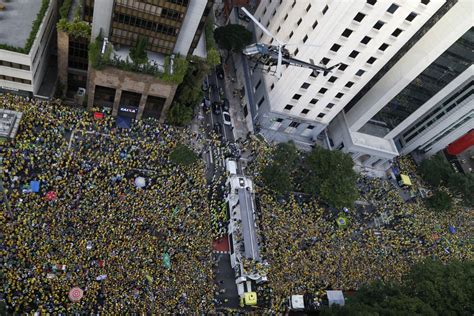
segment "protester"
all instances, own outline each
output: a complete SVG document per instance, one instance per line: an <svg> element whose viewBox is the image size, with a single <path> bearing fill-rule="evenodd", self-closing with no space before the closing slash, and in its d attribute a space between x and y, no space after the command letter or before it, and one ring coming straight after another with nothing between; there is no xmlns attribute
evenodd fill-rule
<svg viewBox="0 0 474 316"><path fill-rule="evenodd" d="M59 101L30 101L13 95L1 95L0 100L1 107L23 112L18 133L14 141L1 147L3 159L3 183L7 198L3 206L1 221L1 279L3 296L9 313L48 313L103 312L108 314L143 313L212 313L215 288L212 272L213 266L211 245L213 238L209 216L210 212L207 197L210 193L204 173L205 169L202 162L185 167L172 164L168 156L177 144L189 142L189 130L162 125L151 119L135 122L130 129L117 129L113 118L94 119L91 113L62 106ZM70 301L68 294L72 287L83 289L83 296L76 304ZM40 181L40 192L31 192L30 181ZM147 180L142 190L135 185L136 176Z"/></svg>
<svg viewBox="0 0 474 316"><path fill-rule="evenodd" d="M290 295L307 293L322 296L327 289L356 290L363 284L375 280L400 280L413 264L427 258L437 258L445 262L449 260L474 260L474 249L472 244L474 211L457 206L453 212L438 214L426 209L423 202L418 200L408 203L404 203L396 186L388 180L369 178L361 176L358 181L360 197L355 206L348 206L348 211L343 213L350 219L347 228L337 228L336 217L344 211L324 207L317 199L309 198L305 202L297 196L290 195L283 201L260 185L256 188L260 206L258 226L263 229L264 241L263 256L269 263L269 286L273 290L272 310L282 312L284 303ZM254 139L249 146L256 159L247 167L247 172L256 175L256 183L261 184L260 173L271 157L271 147ZM456 233L450 232L450 224L455 227ZM405 158L402 163L406 169L408 164ZM409 169L414 173L413 164Z"/></svg>

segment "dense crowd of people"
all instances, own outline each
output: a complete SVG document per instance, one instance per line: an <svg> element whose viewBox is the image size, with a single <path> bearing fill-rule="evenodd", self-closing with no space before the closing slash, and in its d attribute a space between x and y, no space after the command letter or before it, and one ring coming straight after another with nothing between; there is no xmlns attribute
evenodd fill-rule
<svg viewBox="0 0 474 316"><path fill-rule="evenodd" d="M37 311L43 313L104 312L112 314L165 312L179 312L187 314L213 311L212 299L215 288L212 278L212 234L207 197L210 193L202 161L187 167L171 164L169 156L176 144L189 141L189 132L160 124L151 119L135 122L130 129L115 128L115 119L107 116L96 120L91 113L63 107L58 100L50 102L26 99L10 95L1 95L0 100L1 107L19 111L23 113L18 133L14 141L2 145L1 152L3 159L3 184L6 194L2 204L0 256L2 296L10 313L31 313ZM83 289L83 297L76 304L70 301L68 294L72 287ZM139 188L135 182L138 176L146 179L145 188ZM31 181L40 181L40 192L32 192Z"/></svg>
<svg viewBox="0 0 474 316"><path fill-rule="evenodd" d="M324 207L317 199L291 195L283 200L277 200L273 193L260 186L258 194L260 208L258 216L264 239L263 255L269 264L269 285L273 291L273 311L281 311L283 302L291 295L307 293L322 297L326 289L356 290L363 284L375 280L399 280L413 264L429 257L446 261L455 259L464 260L474 260L474 251L472 241L474 230L472 223L474 211L458 207L452 212L439 214L427 209L422 201L416 199L408 203L402 201L398 187L387 179L369 178L360 176L358 183L360 197L355 207L350 207L346 215L349 220L348 226L342 229L337 226L336 219L342 211ZM253 141L250 146L253 153L258 153L254 162L249 166L248 171L256 175L256 182L260 184L259 173L270 160L272 148L261 142ZM413 171L414 165L406 160L401 160L403 172Z"/></svg>

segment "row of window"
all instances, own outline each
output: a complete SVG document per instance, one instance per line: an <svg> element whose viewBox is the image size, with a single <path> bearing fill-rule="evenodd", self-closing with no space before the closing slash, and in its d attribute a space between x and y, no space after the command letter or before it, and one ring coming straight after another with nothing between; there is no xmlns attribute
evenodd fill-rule
<svg viewBox="0 0 474 316"><path fill-rule="evenodd" d="M172 27L164 24L151 21L128 15L119 13L114 13L114 21L120 23L141 28L152 31L157 32L168 35L173 36L177 35L178 31L175 27Z"/></svg>
<svg viewBox="0 0 474 316"><path fill-rule="evenodd" d="M28 65L20 64L12 62L4 61L5 60L0 60L0 66L3 66L12 68L25 70L29 71L30 70L30 66Z"/></svg>
<svg viewBox="0 0 474 316"><path fill-rule="evenodd" d="M8 76L0 75L0 80L4 80L16 82L26 84L31 84L31 80L21 79L22 78L12 77Z"/></svg>

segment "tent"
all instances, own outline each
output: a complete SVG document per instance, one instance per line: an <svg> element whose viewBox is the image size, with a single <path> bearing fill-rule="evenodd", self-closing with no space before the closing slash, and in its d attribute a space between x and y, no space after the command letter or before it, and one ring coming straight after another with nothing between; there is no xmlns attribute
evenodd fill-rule
<svg viewBox="0 0 474 316"><path fill-rule="evenodd" d="M116 120L116 123L117 127L122 128L130 129L131 125L131 118L120 116L118 116Z"/></svg>
<svg viewBox="0 0 474 316"><path fill-rule="evenodd" d="M171 267L170 255L167 253L163 253L162 256L163 264L166 269L170 269Z"/></svg>
<svg viewBox="0 0 474 316"><path fill-rule="evenodd" d="M400 181L402 185L411 186L412 184L412 183L408 175L401 174L400 177L401 177L401 181Z"/></svg>
<svg viewBox="0 0 474 316"><path fill-rule="evenodd" d="M40 181L31 181L30 184L31 191L36 193L40 191Z"/></svg>
<svg viewBox="0 0 474 316"><path fill-rule="evenodd" d="M326 291L329 303L329 306L336 304L342 306L344 306L345 302L344 296L342 291L338 290L329 290L327 291Z"/></svg>
<svg viewBox="0 0 474 316"><path fill-rule="evenodd" d="M100 112L94 112L93 117L94 115L94 119L99 120L99 119L103 119L104 117L104 113Z"/></svg>
<svg viewBox="0 0 474 316"><path fill-rule="evenodd" d="M146 182L145 178L141 177L136 177L135 180L135 186L139 188L142 188L146 186Z"/></svg>

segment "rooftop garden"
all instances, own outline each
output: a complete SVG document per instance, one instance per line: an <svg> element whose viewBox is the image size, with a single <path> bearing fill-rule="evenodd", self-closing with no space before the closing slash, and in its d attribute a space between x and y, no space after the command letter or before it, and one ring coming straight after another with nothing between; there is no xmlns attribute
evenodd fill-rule
<svg viewBox="0 0 474 316"><path fill-rule="evenodd" d="M170 56L165 57L164 64L161 65L153 61L150 61L145 50L146 44L146 39L140 39L135 46L130 49L130 53L125 60L116 54L115 54L111 43L107 43L104 53L101 52L103 44L103 39L100 34L89 46L89 62L94 69L103 69L107 66L112 66L125 71L137 72L151 75L168 83L179 84L182 82L188 67L188 62L185 58L178 55L171 60Z"/></svg>
<svg viewBox="0 0 474 316"><path fill-rule="evenodd" d="M81 12L82 8L81 5L77 5L74 11L72 20L69 20L68 16L72 6L72 0L65 0L59 10L60 19L57 24L57 30L65 32L74 37L79 37L90 38L91 32L91 26L88 22L81 20Z"/></svg>
<svg viewBox="0 0 474 316"><path fill-rule="evenodd" d="M20 53L27 54L29 53L33 44L35 40L40 27L45 15L50 3L50 0L41 0L41 6L39 11L33 23L31 31L24 47L16 47L9 45L0 43L0 49L3 49Z"/></svg>

